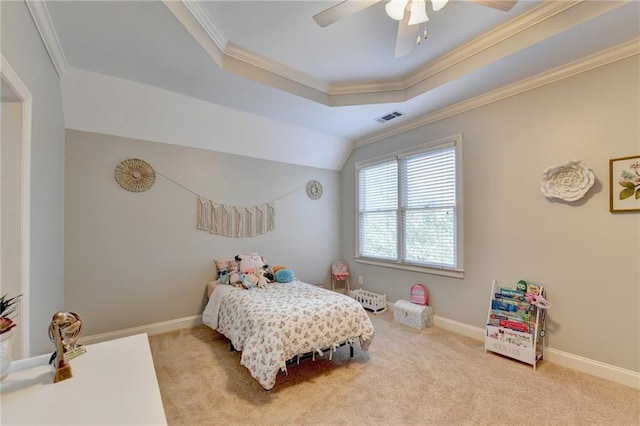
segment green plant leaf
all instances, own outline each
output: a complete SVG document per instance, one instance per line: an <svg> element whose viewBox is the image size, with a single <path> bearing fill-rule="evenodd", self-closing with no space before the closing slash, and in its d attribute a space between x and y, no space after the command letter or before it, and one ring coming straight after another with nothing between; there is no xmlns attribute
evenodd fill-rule
<svg viewBox="0 0 640 426"><path fill-rule="evenodd" d="M640 199L640 189L637 189L635 193L635 199Z"/></svg>
<svg viewBox="0 0 640 426"><path fill-rule="evenodd" d="M626 188L630 188L634 187L634 183L633 182L625 181L619 181L619 184L624 187Z"/></svg>
<svg viewBox="0 0 640 426"><path fill-rule="evenodd" d="M0 317L11 318L14 313L16 312L17 308L16 304L20 301L22 294L11 298L6 298L8 297L8 293L0 296Z"/></svg>
<svg viewBox="0 0 640 426"><path fill-rule="evenodd" d="M620 192L619 199L622 200L626 199L634 195L635 191L634 188L626 188Z"/></svg>

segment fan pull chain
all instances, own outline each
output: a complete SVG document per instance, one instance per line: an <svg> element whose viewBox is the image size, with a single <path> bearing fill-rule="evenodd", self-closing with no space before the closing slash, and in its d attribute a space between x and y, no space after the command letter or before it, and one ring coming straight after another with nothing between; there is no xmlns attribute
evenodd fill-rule
<svg viewBox="0 0 640 426"><path fill-rule="evenodd" d="M427 39L428 35L426 27L426 23L427 22L423 23L423 30L422 37L420 34L417 36L416 43L418 45L420 45L422 41Z"/></svg>

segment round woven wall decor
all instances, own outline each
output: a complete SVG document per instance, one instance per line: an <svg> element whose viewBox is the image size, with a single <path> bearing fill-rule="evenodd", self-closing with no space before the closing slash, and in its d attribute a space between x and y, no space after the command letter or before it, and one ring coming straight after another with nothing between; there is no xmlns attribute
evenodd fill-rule
<svg viewBox="0 0 640 426"><path fill-rule="evenodd" d="M144 161L139 159L132 158L121 161L115 168L115 179L122 188L128 191L135 192L143 192L151 188L155 181L155 172L151 165Z"/></svg>

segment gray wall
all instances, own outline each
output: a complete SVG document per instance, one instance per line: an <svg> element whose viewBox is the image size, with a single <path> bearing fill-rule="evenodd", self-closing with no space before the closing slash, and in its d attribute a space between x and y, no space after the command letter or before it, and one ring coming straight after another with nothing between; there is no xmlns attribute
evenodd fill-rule
<svg viewBox="0 0 640 426"><path fill-rule="evenodd" d="M387 294L388 300L408 299L410 284L426 283L436 315L478 327L484 327L492 279L512 287L521 278L544 285L549 299L554 305L548 316L548 347L634 371L640 371L640 213L609 214L608 159L640 154L638 56L474 110L356 150L347 163L342 173L343 230L342 235L343 256L349 260L353 275L363 275L365 289ZM354 261L355 247L355 163L378 155L461 132L464 140L464 204L465 278L459 279L359 264ZM571 204L548 200L540 193L540 177L544 169L569 160L584 160L598 180L585 198Z"/></svg>
<svg viewBox="0 0 640 426"><path fill-rule="evenodd" d="M63 207L64 193L64 123L60 87L57 75L24 2L3 2L1 3L2 53L33 96L32 136L31 147L31 194L30 289L30 335L31 355L51 352L53 347L47 336L47 330L52 314L64 308L64 263L63 259L64 217Z"/></svg>
<svg viewBox="0 0 640 426"><path fill-rule="evenodd" d="M260 252L270 264L287 264L302 281L328 284L329 265L340 254L340 173L336 172L184 147L72 130L67 130L66 143L65 257L66 308L82 315L84 322L83 335L92 335L196 315L202 313L205 284L213 278L213 259L250 251ZM233 206L251 206L274 200L294 190L291 194L275 201L276 229L261 236L234 239L210 234L196 229L196 196L190 190L221 204ZM189 189L158 175L154 186L146 192L134 193L121 189L114 178L115 165L126 158L140 158L151 164L156 171ZM312 179L320 181L325 189L321 200L310 200L303 187Z"/></svg>

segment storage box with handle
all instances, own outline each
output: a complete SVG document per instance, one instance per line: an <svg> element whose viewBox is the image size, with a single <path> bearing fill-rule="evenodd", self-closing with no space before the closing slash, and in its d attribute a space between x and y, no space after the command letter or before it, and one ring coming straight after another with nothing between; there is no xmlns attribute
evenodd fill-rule
<svg viewBox="0 0 640 426"><path fill-rule="evenodd" d="M429 306L415 304L405 300L398 300L394 305L394 320L400 323L419 329L431 326L433 321L433 308Z"/></svg>

